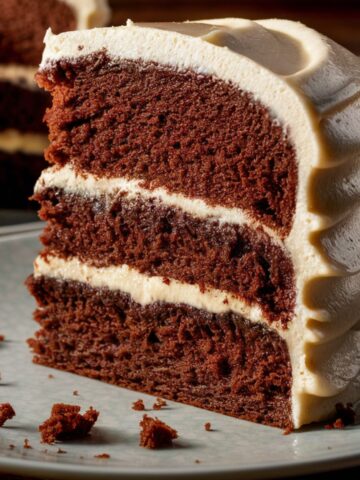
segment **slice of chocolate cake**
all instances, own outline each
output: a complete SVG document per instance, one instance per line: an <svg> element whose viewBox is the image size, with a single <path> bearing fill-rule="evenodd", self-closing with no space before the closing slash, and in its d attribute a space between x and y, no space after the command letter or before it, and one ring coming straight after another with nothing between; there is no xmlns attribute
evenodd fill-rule
<svg viewBox="0 0 360 480"><path fill-rule="evenodd" d="M32 194L33 186L41 171L46 165L43 155L44 148L48 145L47 129L42 120L46 109L50 104L49 95L37 87L34 76L40 62L43 49L43 38L48 26L56 33L105 25L109 18L106 0L0 0L1 13L0 18L0 208L23 208L29 206L28 197Z"/></svg>
<svg viewBox="0 0 360 480"><path fill-rule="evenodd" d="M279 427L293 428L331 416L337 402L354 402L359 398L360 340L359 324L360 271L358 215L359 179L359 59L335 43L301 24L281 20L249 21L234 18L193 23L135 25L54 35L48 31L45 51L37 80L54 98L46 117L51 143L45 156L53 166L44 172L36 185L35 198L41 204L40 217L48 222L41 239L45 248L35 262L35 271L28 284L39 305L34 317L41 327L31 342L35 362L245 419Z"/></svg>

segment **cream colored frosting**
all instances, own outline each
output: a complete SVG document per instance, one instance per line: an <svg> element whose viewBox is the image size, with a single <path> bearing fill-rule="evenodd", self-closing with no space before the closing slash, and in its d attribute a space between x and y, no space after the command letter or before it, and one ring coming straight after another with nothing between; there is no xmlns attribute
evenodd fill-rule
<svg viewBox="0 0 360 480"><path fill-rule="evenodd" d="M69 5L76 15L77 29L84 29L104 26L108 24L110 20L110 10L107 0L60 0ZM0 67L0 81L5 81L10 82L28 89L38 89L34 79L35 74L38 70L38 66L32 66L17 64L2 64Z"/></svg>
<svg viewBox="0 0 360 480"><path fill-rule="evenodd" d="M0 131L0 150L10 153L21 152L27 154L43 154L44 150L48 145L48 139L47 135L42 134L30 133L23 133L19 131L12 129L8 129L6 130Z"/></svg>
<svg viewBox="0 0 360 480"><path fill-rule="evenodd" d="M43 171L35 186L35 192L40 191L45 188L59 188L70 194L80 195L92 198L105 198L105 202L108 204L113 202L119 194L126 194L128 199L134 199L140 196L142 199L155 201L167 206L178 208L194 216L201 218L212 218L220 223L228 223L240 225L248 225L254 228L260 228L268 234L272 239L274 243L281 243L275 232L270 228L251 218L247 212L238 208L227 208L220 206L212 206L200 199L191 199L181 194L170 193L163 188L158 188L151 190L141 187L141 181L122 177L110 178L100 178L88 173L84 175L77 174L70 164L67 164L63 167L59 168L55 166L49 168Z"/></svg>
<svg viewBox="0 0 360 480"><path fill-rule="evenodd" d="M207 310L212 313L225 313L231 311L242 314L252 321L258 323L264 322L260 308L255 305L251 307L231 294L214 289L208 289L203 293L198 286L184 283L172 279L170 284L164 283L162 276L147 276L126 265L97 268L84 263L75 257L64 260L55 256L47 255L45 259L40 256L35 260L35 276L41 275L86 283L96 288L101 288L105 287L111 290L117 290L120 283L122 291L130 295L138 303L142 305L148 305L155 302L185 303L195 308Z"/></svg>
<svg viewBox="0 0 360 480"><path fill-rule="evenodd" d="M126 59L138 59L165 64L177 69L191 69L202 74L212 75L250 92L269 109L275 119L285 127L297 153L299 176L296 211L292 230L283 244L291 256L295 268L297 298L294 320L284 336L288 344L293 370L292 401L294 427L328 416L337 401L357 401L360 397L360 353L359 348L360 313L359 308L360 284L359 263L360 231L357 220L360 188L358 160L360 149L360 60L335 43L301 24L280 20L249 21L238 19L219 19L197 23L137 25L130 22L124 27L65 33L56 36L48 31L41 69L51 67L52 63L63 57L73 59L105 49L113 63ZM238 218L247 220L246 213Z"/></svg>

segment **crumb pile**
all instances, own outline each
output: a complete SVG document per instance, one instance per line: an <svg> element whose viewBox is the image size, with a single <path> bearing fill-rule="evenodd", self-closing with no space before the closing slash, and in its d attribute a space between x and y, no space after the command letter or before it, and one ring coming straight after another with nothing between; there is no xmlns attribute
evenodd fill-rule
<svg viewBox="0 0 360 480"><path fill-rule="evenodd" d="M66 440L85 437L88 434L95 423L100 413L91 407L84 414L80 414L81 407L77 405L69 405L61 403L52 405L51 416L38 427L41 434L42 442L51 444L58 440Z"/></svg>
<svg viewBox="0 0 360 480"><path fill-rule="evenodd" d="M356 415L353 409L353 405L351 403L347 403L346 406L341 403L337 403L335 406L336 413L335 414L335 420L330 423L325 425L325 429L342 429L347 426L355 424L355 419Z"/></svg>
<svg viewBox="0 0 360 480"><path fill-rule="evenodd" d="M152 418L145 414L139 424L141 428L140 437L140 446L151 449L155 449L160 448L167 447L172 445L172 441L178 437L177 431L166 424L157 418Z"/></svg>
<svg viewBox="0 0 360 480"><path fill-rule="evenodd" d="M156 402L153 405L153 409L156 410L160 410L164 407L167 406L167 402L164 400L160 398L157 398Z"/></svg>
<svg viewBox="0 0 360 480"><path fill-rule="evenodd" d="M15 416L15 412L13 408L10 403L1 403L0 406L0 427L3 426L6 421L11 419Z"/></svg>
<svg viewBox="0 0 360 480"><path fill-rule="evenodd" d="M132 409L136 411L141 411L145 410L145 406L143 400L141 399L136 400L138 401L133 402Z"/></svg>

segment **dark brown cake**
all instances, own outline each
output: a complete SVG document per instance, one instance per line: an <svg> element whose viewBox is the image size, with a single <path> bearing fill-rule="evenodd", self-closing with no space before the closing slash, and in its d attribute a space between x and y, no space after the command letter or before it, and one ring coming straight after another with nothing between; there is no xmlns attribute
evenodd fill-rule
<svg viewBox="0 0 360 480"><path fill-rule="evenodd" d="M51 166L40 176L33 199L40 203L40 217L48 223L41 237L43 247L27 286L39 305L34 316L40 327L30 342L35 362L258 423L291 429L327 416L333 404L356 397L358 362L358 307L360 262L352 236L359 236L357 225L356 152L358 148L356 97L348 97L359 60L301 24L279 20L247 21L239 18L201 22L137 25L130 21L123 27L48 35L37 81L53 98L45 117L50 131L50 143L45 155ZM350 371L349 377L338 379L338 371ZM342 78L343 88L333 78ZM155 402L154 409L164 406Z"/></svg>
<svg viewBox="0 0 360 480"><path fill-rule="evenodd" d="M164 288L178 288L173 284L197 286L204 295L217 291L225 293L221 306L237 300L261 310L267 322L286 328L292 319L295 305L294 270L286 250L266 232L267 227L274 228L280 238L287 237L294 215L297 175L294 149L280 125L275 124L265 107L246 92L218 79L188 71L176 71L154 63L129 61L113 64L106 54L85 57L75 61L59 60L38 74L38 83L52 93L53 103L46 116L52 142L46 153L48 161L62 168L70 165L75 173L111 178L137 179L143 189L165 188L167 192L201 200L211 207L241 208L265 227L226 222L220 217L201 217L162 203L157 199L130 196L120 191L113 195L80 195L57 187L39 188L33 198L41 204L40 217L48 223L41 240L46 247L42 254L45 263L55 257L64 262L74 259L96 269L127 266L145 277L161 278ZM290 359L285 341L265 324L252 323L244 316L234 313L212 313L181 303L160 301L143 306L119 289L95 288L78 281L67 281L39 275L29 280L29 288L40 306L34 317L42 326L30 343L37 362L190 404L254 421L284 427L291 426L290 396L292 383Z"/></svg>
<svg viewBox="0 0 360 480"><path fill-rule="evenodd" d="M172 441L178 437L177 431L172 428L157 418L152 418L145 414L139 424L141 428L140 437L140 446L151 449L155 449L167 447L172 446Z"/></svg>
<svg viewBox="0 0 360 480"><path fill-rule="evenodd" d="M1 403L0 406L0 427L2 427L6 421L11 419L15 416L15 412L13 408L10 403Z"/></svg>
<svg viewBox="0 0 360 480"><path fill-rule="evenodd" d="M286 345L278 335L261 325L252 324L239 316L232 314L212 314L186 306L161 303L142 307L120 291L97 290L80 283L59 281L45 277L29 278L28 285L40 307L34 317L42 325L35 338L29 341L35 355L35 362L54 367L63 366L69 371L148 393L258 422L285 427L289 424L289 400L291 385L291 369ZM77 340L81 331L81 343Z"/></svg>
<svg viewBox="0 0 360 480"><path fill-rule="evenodd" d="M41 438L43 443L51 444L58 440L60 441L80 438L84 437L88 434L98 418L99 412L91 407L83 414L80 414L81 407L76 405L68 405L60 403L58 404L54 404L51 411L51 416L38 427L41 434Z"/></svg>

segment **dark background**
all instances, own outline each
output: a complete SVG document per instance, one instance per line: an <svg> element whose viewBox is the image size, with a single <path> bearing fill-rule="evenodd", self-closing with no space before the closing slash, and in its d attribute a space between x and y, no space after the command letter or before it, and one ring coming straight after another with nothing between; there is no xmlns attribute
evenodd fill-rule
<svg viewBox="0 0 360 480"><path fill-rule="evenodd" d="M256 19L277 17L300 21L332 38L360 56L360 0L302 0L298 1L284 0L110 0L113 11L113 24L122 24L129 18L135 21L175 21L192 20L204 18L216 18L229 16Z"/></svg>

